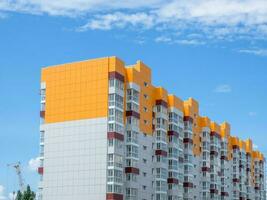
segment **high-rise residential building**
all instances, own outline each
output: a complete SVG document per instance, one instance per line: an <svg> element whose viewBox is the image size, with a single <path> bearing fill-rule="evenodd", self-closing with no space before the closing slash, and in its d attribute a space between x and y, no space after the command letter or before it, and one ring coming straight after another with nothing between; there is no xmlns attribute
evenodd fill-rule
<svg viewBox="0 0 267 200"><path fill-rule="evenodd" d="M244 141L230 134L230 125L226 122L219 125L199 113L199 106L197 101L191 98L184 101L169 93L163 88L152 85L151 78L151 69L140 61L130 66L125 66L124 62L115 57L108 57L42 68L41 85L41 101L40 150L41 164L38 170L40 175L39 194L38 198L44 200L183 200L265 200L265 159L262 153L253 149L253 145L250 139ZM177 74L177 78L182 75Z"/></svg>

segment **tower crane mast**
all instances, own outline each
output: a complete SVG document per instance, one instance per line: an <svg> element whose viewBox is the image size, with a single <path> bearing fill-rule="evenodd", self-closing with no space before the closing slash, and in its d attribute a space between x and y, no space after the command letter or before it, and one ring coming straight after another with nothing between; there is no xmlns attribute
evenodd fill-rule
<svg viewBox="0 0 267 200"><path fill-rule="evenodd" d="M20 162L15 162L17 163L13 163L6 165L9 167L13 167L15 170L18 177L19 184L20 190L21 192L25 191L25 186L24 181L22 177L21 164Z"/></svg>

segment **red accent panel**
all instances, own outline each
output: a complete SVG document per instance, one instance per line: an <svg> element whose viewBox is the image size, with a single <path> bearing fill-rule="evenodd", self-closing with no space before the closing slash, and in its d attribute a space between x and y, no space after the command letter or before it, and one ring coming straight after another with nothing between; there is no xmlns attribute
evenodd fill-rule
<svg viewBox="0 0 267 200"><path fill-rule="evenodd" d="M239 183L239 179L238 178L234 178L236 179L233 179L234 184L235 183Z"/></svg>
<svg viewBox="0 0 267 200"><path fill-rule="evenodd" d="M168 184L179 184L179 183L178 179L174 178L168 178Z"/></svg>
<svg viewBox="0 0 267 200"><path fill-rule="evenodd" d="M108 193L106 195L106 200L123 200L123 195L122 194Z"/></svg>
<svg viewBox="0 0 267 200"><path fill-rule="evenodd" d="M40 117L43 118L45 117L45 111L40 111Z"/></svg>
<svg viewBox="0 0 267 200"><path fill-rule="evenodd" d="M124 135L121 134L116 132L108 132L107 136L109 140L110 139L117 139L121 141L124 141Z"/></svg>
<svg viewBox="0 0 267 200"><path fill-rule="evenodd" d="M182 120L186 121L190 121L192 124L193 122L194 121L192 117L188 116L184 116L184 119Z"/></svg>
<svg viewBox="0 0 267 200"><path fill-rule="evenodd" d="M156 150L155 153L155 155L160 155L166 157L167 157L167 152L163 150Z"/></svg>
<svg viewBox="0 0 267 200"><path fill-rule="evenodd" d="M183 185L183 187L188 188L193 188L193 183L188 182L184 182Z"/></svg>
<svg viewBox="0 0 267 200"><path fill-rule="evenodd" d="M221 160L229 161L227 160L229 159L225 156L221 156Z"/></svg>
<svg viewBox="0 0 267 200"><path fill-rule="evenodd" d="M109 78L112 78L117 79L123 82L124 82L124 76L119 73L115 71L113 72L109 72Z"/></svg>
<svg viewBox="0 0 267 200"><path fill-rule="evenodd" d="M213 193L218 194L218 190L216 189L210 189L210 193Z"/></svg>
<svg viewBox="0 0 267 200"><path fill-rule="evenodd" d="M221 192L221 196L229 196L228 192Z"/></svg>
<svg viewBox="0 0 267 200"><path fill-rule="evenodd" d="M193 140L189 138L184 138L183 141L183 143L189 143L193 144Z"/></svg>
<svg viewBox="0 0 267 200"><path fill-rule="evenodd" d="M43 167L39 167L38 169L38 173L41 174L43 174L44 170L44 168Z"/></svg>
<svg viewBox="0 0 267 200"><path fill-rule="evenodd" d="M221 135L218 133L214 131L211 131L210 134L210 136L214 136L218 138L221 138Z"/></svg>
<svg viewBox="0 0 267 200"><path fill-rule="evenodd" d="M202 167L202 172L210 172L210 168L208 167Z"/></svg>
<svg viewBox="0 0 267 200"><path fill-rule="evenodd" d="M134 111L126 111L126 115L127 117L132 116L137 118L140 119L140 114Z"/></svg>
<svg viewBox="0 0 267 200"><path fill-rule="evenodd" d="M232 148L235 149L239 149L241 148L237 145L233 145Z"/></svg>
<svg viewBox="0 0 267 200"><path fill-rule="evenodd" d="M125 169L125 173L128 174L130 173L139 175L140 171L139 173L140 170L138 168L130 167L126 167Z"/></svg>
<svg viewBox="0 0 267 200"><path fill-rule="evenodd" d="M218 152L216 151L212 151L211 150L210 155L213 155L218 156Z"/></svg>
<svg viewBox="0 0 267 200"><path fill-rule="evenodd" d="M156 100L156 105L161 105L167 108L168 107L168 103L166 101L162 100Z"/></svg>
<svg viewBox="0 0 267 200"><path fill-rule="evenodd" d="M179 133L175 131L168 131L168 135L170 136L174 136L179 137Z"/></svg>

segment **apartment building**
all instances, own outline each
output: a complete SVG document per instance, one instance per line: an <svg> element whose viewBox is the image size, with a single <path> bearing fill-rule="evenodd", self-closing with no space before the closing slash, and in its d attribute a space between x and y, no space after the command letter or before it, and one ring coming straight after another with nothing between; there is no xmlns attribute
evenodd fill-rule
<svg viewBox="0 0 267 200"><path fill-rule="evenodd" d="M38 171L40 175L39 192L38 198L44 200L172 200L265 200L265 159L262 153L253 149L253 145L250 139L244 141L231 135L230 125L226 122L219 124L200 114L198 102L192 98L184 101L173 95L168 93L165 88L153 86L151 79L151 69L139 60L135 65L127 66L117 57L102 58L47 67L43 68L41 77L40 146L41 163Z"/></svg>

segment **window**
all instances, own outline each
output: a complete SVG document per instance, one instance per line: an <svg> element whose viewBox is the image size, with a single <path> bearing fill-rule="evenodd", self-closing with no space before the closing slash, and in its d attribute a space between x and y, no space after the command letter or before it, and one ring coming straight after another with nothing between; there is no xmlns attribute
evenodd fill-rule
<svg viewBox="0 0 267 200"><path fill-rule="evenodd" d="M115 106L119 108L123 109L124 106L122 105L124 104L123 97L117 94L109 94L109 106Z"/></svg>
<svg viewBox="0 0 267 200"><path fill-rule="evenodd" d="M126 145L126 157L129 157L138 158L138 147L131 145Z"/></svg>
<svg viewBox="0 0 267 200"><path fill-rule="evenodd" d="M109 147L113 147L118 149L122 149L123 145L122 147L122 141L121 141L117 139L108 139L108 145Z"/></svg>
<svg viewBox="0 0 267 200"><path fill-rule="evenodd" d="M126 188L126 200L137 200L138 198L138 193L137 189L133 188Z"/></svg>
<svg viewBox="0 0 267 200"><path fill-rule="evenodd" d="M40 143L43 143L44 141L44 131L40 131Z"/></svg>
<svg viewBox="0 0 267 200"><path fill-rule="evenodd" d="M148 95L146 94L144 94L144 98L147 99L148 99Z"/></svg>
<svg viewBox="0 0 267 200"><path fill-rule="evenodd" d="M144 82L144 86L147 87L148 87L148 83L146 82Z"/></svg>
<svg viewBox="0 0 267 200"><path fill-rule="evenodd" d="M122 183L123 172L119 170L113 169L108 169L108 175L107 182L111 182Z"/></svg>

